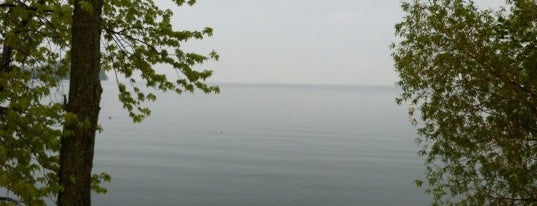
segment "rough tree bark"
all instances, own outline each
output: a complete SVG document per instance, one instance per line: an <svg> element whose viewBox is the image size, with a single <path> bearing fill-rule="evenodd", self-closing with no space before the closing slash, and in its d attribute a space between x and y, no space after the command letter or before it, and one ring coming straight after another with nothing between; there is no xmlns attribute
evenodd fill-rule
<svg viewBox="0 0 537 206"><path fill-rule="evenodd" d="M58 206L87 206L91 205L91 172L93 164L95 135L100 107L99 108L102 90L101 84L99 80L100 62L100 38L101 34L100 29L103 0L74 0L74 7L72 33L71 64L70 85L68 102L66 107L67 117L61 142L60 159L59 182L63 189L58 196ZM91 4L90 8L87 7L87 3Z"/></svg>

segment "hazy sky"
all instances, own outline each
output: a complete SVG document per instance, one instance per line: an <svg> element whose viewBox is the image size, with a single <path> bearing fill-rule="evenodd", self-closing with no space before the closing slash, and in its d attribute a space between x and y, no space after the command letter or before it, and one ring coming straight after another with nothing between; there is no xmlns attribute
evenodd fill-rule
<svg viewBox="0 0 537 206"><path fill-rule="evenodd" d="M209 67L215 72L210 82L245 82L278 83L390 85L394 84L397 78L390 55L389 44L395 40L393 25L403 18L399 0L200 0L192 7L173 8L175 12L174 23L177 28L186 29L200 29L208 25L214 29L214 36L203 41L188 44L187 48L197 51L205 51L216 50L221 56L220 61L204 65ZM160 0L160 5L171 6Z"/></svg>

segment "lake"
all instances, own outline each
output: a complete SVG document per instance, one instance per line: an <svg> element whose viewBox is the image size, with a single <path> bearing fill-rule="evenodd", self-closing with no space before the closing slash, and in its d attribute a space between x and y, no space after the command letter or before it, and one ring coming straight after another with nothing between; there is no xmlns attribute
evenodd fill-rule
<svg viewBox="0 0 537 206"><path fill-rule="evenodd" d="M104 195L93 195L93 205L191 205L195 206L216 205L221 206L262 205L427 205L429 198L412 181L423 176L423 160L415 154L418 149L414 141L416 134L415 129L409 125L406 106L398 106L393 102L399 91L393 86L342 86L314 85L241 84L220 84L222 91L219 95L185 94L179 96L172 94L161 94L156 102L150 104L152 115L140 124L134 124L117 101L117 90L113 81L106 81L104 85L100 123L105 130L97 136L94 172L105 171L112 175L112 182L104 185L110 190Z"/></svg>

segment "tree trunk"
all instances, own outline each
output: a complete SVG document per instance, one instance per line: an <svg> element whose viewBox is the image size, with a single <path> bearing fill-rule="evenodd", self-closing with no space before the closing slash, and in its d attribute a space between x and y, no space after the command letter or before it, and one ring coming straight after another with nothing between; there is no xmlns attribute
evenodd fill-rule
<svg viewBox="0 0 537 206"><path fill-rule="evenodd" d="M99 106L101 97L102 89L99 79L100 63L100 35L101 13L103 2L102 0L84 0L92 5L93 12L89 12L87 7L81 8L80 0L74 0L74 7L72 33L71 64L70 85L68 102L66 108L67 115L61 142L60 159L59 182L63 189L58 196L58 206L87 206L91 205L91 172L93 164L94 148L95 136L100 108Z"/></svg>

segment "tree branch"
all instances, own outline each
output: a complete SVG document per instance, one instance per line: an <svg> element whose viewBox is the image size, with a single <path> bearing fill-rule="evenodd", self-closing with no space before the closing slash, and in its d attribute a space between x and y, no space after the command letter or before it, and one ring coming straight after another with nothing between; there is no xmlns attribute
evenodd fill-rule
<svg viewBox="0 0 537 206"><path fill-rule="evenodd" d="M8 203L6 202L12 203L16 205L22 205L20 204L21 202L16 200L12 198L6 197L0 197L0 202Z"/></svg>
<svg viewBox="0 0 537 206"><path fill-rule="evenodd" d="M0 8L9 8L22 7L26 9L26 10L37 11L38 9L35 7L26 5L21 2L21 5L14 4L10 3L2 3L0 4ZM51 9L43 9L45 10L40 10L48 13L53 13L53 10Z"/></svg>
<svg viewBox="0 0 537 206"><path fill-rule="evenodd" d="M124 31L132 29L136 29L133 27L129 28L126 28L120 31L116 31L112 29L108 28L101 28L106 32L108 32L113 34L122 36L127 38L128 39L132 40L145 45L151 49L151 50L157 54L161 55L162 53L158 51L158 49L153 45L147 42L130 35L122 33Z"/></svg>

